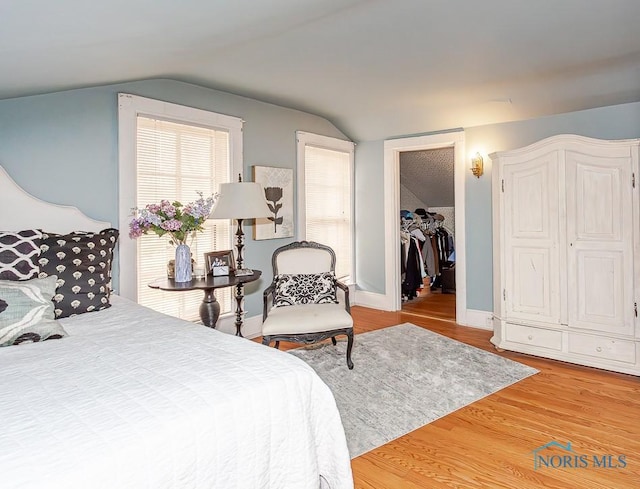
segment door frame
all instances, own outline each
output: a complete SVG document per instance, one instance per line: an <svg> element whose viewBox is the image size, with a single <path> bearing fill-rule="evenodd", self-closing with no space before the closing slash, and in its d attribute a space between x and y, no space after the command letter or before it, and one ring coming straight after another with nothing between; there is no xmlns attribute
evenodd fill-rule
<svg viewBox="0 0 640 489"><path fill-rule="evenodd" d="M455 242L456 264L455 269L456 291L456 323L466 325L466 263L465 240L465 136L463 129L458 131L429 135L386 140L384 144L384 184L385 234L385 301L393 312L401 309L400 270L398 264L400 253L400 242L398 236L400 225L400 153L407 151L415 151L450 147L454 147L454 176Z"/></svg>

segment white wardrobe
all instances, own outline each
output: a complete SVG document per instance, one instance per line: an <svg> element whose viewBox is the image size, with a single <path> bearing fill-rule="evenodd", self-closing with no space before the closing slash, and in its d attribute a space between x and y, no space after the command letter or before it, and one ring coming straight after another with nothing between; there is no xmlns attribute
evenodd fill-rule
<svg viewBox="0 0 640 489"><path fill-rule="evenodd" d="M638 178L639 140L606 141L571 135L560 135L545 139L524 148L492 154L493 170L494 296L494 335L491 341L496 347L640 376L640 329L637 312L640 266L640 215Z"/></svg>

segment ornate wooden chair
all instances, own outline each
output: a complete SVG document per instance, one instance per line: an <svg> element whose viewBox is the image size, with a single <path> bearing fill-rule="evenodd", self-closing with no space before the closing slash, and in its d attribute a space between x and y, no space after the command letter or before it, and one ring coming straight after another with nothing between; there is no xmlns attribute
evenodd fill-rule
<svg viewBox="0 0 640 489"><path fill-rule="evenodd" d="M276 249L272 255L273 280L264 292L263 324L262 326L263 344L268 345L275 340L275 347L279 348L279 341L288 341L309 344L330 338L336 346L336 335L346 335L348 340L346 353L348 369L353 369L351 354L354 339L353 322L350 312L349 291L346 285L335 279L335 252L329 247L315 242L299 241Z"/></svg>

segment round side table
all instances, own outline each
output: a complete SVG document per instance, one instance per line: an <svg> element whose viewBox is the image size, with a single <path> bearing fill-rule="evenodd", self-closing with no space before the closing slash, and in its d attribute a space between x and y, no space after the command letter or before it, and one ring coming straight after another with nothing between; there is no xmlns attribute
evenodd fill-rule
<svg viewBox="0 0 640 489"><path fill-rule="evenodd" d="M204 325L211 328L215 328L220 312L220 305L216 298L214 293L215 289L237 286L255 281L259 279L262 273L260 270L253 270L253 274L236 277L233 273L227 276L208 276L202 279L194 279L188 282L175 282L175 280L166 278L156 280L150 283L149 287L156 289L167 291L179 291L204 290L204 297L199 309L200 318ZM236 335L241 337L242 316L241 301L242 297L237 301L236 322Z"/></svg>

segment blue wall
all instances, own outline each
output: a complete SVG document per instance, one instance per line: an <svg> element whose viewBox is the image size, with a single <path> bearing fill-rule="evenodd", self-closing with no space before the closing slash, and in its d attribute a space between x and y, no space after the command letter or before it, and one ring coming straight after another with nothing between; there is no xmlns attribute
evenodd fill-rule
<svg viewBox="0 0 640 489"><path fill-rule="evenodd" d="M117 149L117 92L124 92L218 112L243 118L246 122L244 129L244 172L249 175L252 164L295 168L296 152L295 131L299 130L346 139L338 129L325 119L309 114L222 92L170 80L147 80L143 81L0 101L0 163L24 189L45 200L76 206L92 217L117 223L118 210ZM520 147L552 135L570 133L605 139L640 138L640 102L522 121L465 128L467 152L480 147L487 153ZM356 148L356 261L359 288L373 292L384 292L383 159L383 140L359 142ZM485 176L476 180L469 171L466 179L467 305L469 309L492 311L491 165L486 161ZM261 298L259 293L270 279L270 258L272 250L291 240L251 241L251 232L247 228L246 264L265 271L265 279L247 288L247 309L250 315L260 314Z"/></svg>
<svg viewBox="0 0 640 489"><path fill-rule="evenodd" d="M317 116L210 89L171 80L159 79L97 87L0 101L0 163L24 190L46 201L76 206L92 218L118 223L118 188L117 93L123 92L213 111L242 118L246 122L244 128L244 173L249 177L252 165L278 166L296 169L296 145L295 132L299 130L343 139L347 139L336 127L326 120ZM292 240L280 239L253 242L251 229L246 227L247 243L245 254L247 265L264 271L261 281L246 287L246 307L249 317L261 313L261 292L271 280L270 257L274 249Z"/></svg>
<svg viewBox="0 0 640 489"><path fill-rule="evenodd" d="M549 136L560 134L574 134L603 139L617 139L640 138L640 102L574 112L529 120L465 128L465 144L468 155L477 148L483 150L485 154L522 147ZM384 166L383 141L358 142L356 149L356 182L360 187L356 194L357 226L358 284L362 289L374 292L384 292L384 230L382 225L384 185L382 178ZM467 309L492 311L492 221L491 190L491 160L485 157L485 175L478 180L468 171L466 178L466 208ZM376 223L372 223L372 215L378 216Z"/></svg>
<svg viewBox="0 0 640 489"><path fill-rule="evenodd" d="M384 141L358 143L355 148L355 208L356 230L356 274L358 288L364 290L377 293L384 293L385 285L384 228L384 175L382 162L384 149Z"/></svg>

